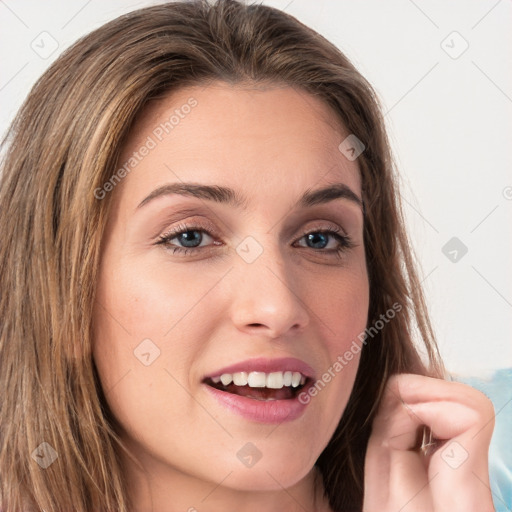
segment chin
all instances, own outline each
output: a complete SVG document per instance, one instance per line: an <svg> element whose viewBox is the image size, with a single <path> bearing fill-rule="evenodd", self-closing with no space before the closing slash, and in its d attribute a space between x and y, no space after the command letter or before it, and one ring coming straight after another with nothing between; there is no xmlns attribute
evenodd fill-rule
<svg viewBox="0 0 512 512"><path fill-rule="evenodd" d="M250 443L237 443L237 452L234 462L232 456L227 460L224 454L223 461L211 474L218 475L231 473L224 483L228 487L243 491L255 490L266 491L276 491L291 487L299 482L313 469L316 459L312 457L311 447L304 441L300 443L305 449L297 451L297 443L283 443L282 448L277 448L270 443L261 441L258 445Z"/></svg>
<svg viewBox="0 0 512 512"><path fill-rule="evenodd" d="M264 466L243 469L239 468L231 474L229 478L225 483L227 487L242 491L280 491L284 488L289 488L295 485L307 475L312 470L313 466L309 467L284 467L283 461L276 461L275 465L271 463Z"/></svg>

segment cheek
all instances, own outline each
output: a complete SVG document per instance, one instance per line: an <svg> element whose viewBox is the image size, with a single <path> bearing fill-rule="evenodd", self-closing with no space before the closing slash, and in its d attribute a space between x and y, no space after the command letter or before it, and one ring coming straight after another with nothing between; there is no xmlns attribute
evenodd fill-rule
<svg viewBox="0 0 512 512"><path fill-rule="evenodd" d="M179 422L186 423L186 416L190 414L190 402L179 383L185 384L189 376L187 371L201 347L195 342L199 337L193 335L194 326L190 321L199 298L208 290L207 284L198 279L182 282L176 279L176 272L166 272L162 265L134 264L125 260L113 265L111 260L105 260L104 265L105 272L100 277L94 319L94 358L110 408L125 430L134 434L146 431L151 438L159 439L164 437L168 423L159 423L161 417L172 418ZM150 427L146 424L149 419Z"/></svg>
<svg viewBox="0 0 512 512"><path fill-rule="evenodd" d="M367 323L369 303L369 286L365 267L356 267L356 270L345 269L340 271L338 277L322 280L313 280L308 297L315 313L317 324L321 330L325 353L322 373L318 376L314 388L310 389L309 398L321 404L318 413L330 431L334 430L340 419L350 395L359 365L363 337Z"/></svg>
<svg viewBox="0 0 512 512"><path fill-rule="evenodd" d="M322 329L332 360L342 351L346 350L354 339L365 330L368 316L369 302L369 286L366 267L362 265L354 265L349 268L340 269L330 274L326 274L322 279L310 278L307 297L311 304L319 325Z"/></svg>
<svg viewBox="0 0 512 512"><path fill-rule="evenodd" d="M151 381L152 372L143 371L148 362L152 369L159 367L168 367L173 371L190 367L201 346L193 341L205 338L197 333L200 325L197 321L198 310L205 314L204 305L209 303L205 298L218 277L209 279L207 274L203 275L167 268L165 263L147 261L142 263L119 258L115 265L113 257L104 260L104 271L100 277L95 308L94 333L94 353L97 366L105 386L111 387L129 370L143 381Z"/></svg>
<svg viewBox="0 0 512 512"><path fill-rule="evenodd" d="M187 279L187 274L178 272L174 269L166 271L165 264L155 264L149 263L139 264L126 261L114 267L104 282L99 296L111 316L110 321L115 321L128 332L133 341L140 338L151 337L162 340L182 321L197 302L206 293L208 284L202 279Z"/></svg>

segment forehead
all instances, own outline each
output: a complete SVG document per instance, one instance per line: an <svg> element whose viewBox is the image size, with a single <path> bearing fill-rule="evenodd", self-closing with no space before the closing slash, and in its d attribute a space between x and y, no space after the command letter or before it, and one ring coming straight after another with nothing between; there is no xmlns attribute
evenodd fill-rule
<svg viewBox="0 0 512 512"><path fill-rule="evenodd" d="M231 85L221 81L207 85L182 88L148 104L135 123L121 153L120 164L127 162L144 145L152 146L137 165L137 170L129 175L123 184L130 196L144 193L148 186L181 180L224 185L244 189L245 195L260 192L267 194L272 189L280 188L291 193L297 188L297 194L305 187L342 181L356 192L360 191L360 178L357 162L348 160L337 147L349 134L331 108L321 100L304 91L284 85Z"/></svg>

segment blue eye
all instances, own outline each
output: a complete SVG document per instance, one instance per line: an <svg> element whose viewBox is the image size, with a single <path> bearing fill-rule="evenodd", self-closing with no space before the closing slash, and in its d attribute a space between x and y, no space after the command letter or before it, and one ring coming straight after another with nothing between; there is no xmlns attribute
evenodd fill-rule
<svg viewBox="0 0 512 512"><path fill-rule="evenodd" d="M170 233L162 235L156 243L164 245L175 254L187 255L211 247L211 245L222 245L222 243L214 240L213 244L208 244L204 247L200 247L205 237L214 238L210 231L201 226L194 225L188 226L184 225L180 225ZM301 245L299 246L312 249L316 252L321 252L327 254L334 254L338 255L349 248L353 247L351 240L347 235L341 233L340 229L318 229L303 233L303 234L296 243L305 238L307 246ZM326 249L331 240L334 240L336 246ZM171 242L176 240L180 245Z"/></svg>
<svg viewBox="0 0 512 512"><path fill-rule="evenodd" d="M202 226L193 226L179 225L175 230L160 237L157 243L167 246L173 253L188 254L192 253L197 249L201 249L199 246L203 240L204 236L200 233L205 233L207 237L212 238L212 234ZM171 243L171 241L176 239L184 247L177 246ZM215 245L221 245L217 242L214 242Z"/></svg>
<svg viewBox="0 0 512 512"><path fill-rule="evenodd" d="M194 248L198 246L202 241L203 237L200 230L189 230L175 236L185 247L190 248Z"/></svg>
<svg viewBox="0 0 512 512"><path fill-rule="evenodd" d="M338 243L342 249L350 247L350 241L346 235L341 235L337 232L333 230L322 230L320 231L312 231L303 235L306 239L307 243L311 243L310 248L315 249L325 249L328 244L329 246L329 238L334 239ZM335 246L334 250L338 250ZM330 252L329 250L324 252Z"/></svg>

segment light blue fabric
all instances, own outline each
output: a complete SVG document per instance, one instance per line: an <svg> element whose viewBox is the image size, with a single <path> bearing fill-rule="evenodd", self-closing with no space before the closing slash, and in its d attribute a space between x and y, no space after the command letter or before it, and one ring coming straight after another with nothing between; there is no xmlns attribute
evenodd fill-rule
<svg viewBox="0 0 512 512"><path fill-rule="evenodd" d="M490 378L452 376L453 380L459 381L469 385L483 392L493 403L496 415L494 431L489 452L489 464L491 487L496 512L512 512L512 368L496 371Z"/></svg>

